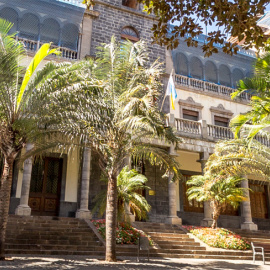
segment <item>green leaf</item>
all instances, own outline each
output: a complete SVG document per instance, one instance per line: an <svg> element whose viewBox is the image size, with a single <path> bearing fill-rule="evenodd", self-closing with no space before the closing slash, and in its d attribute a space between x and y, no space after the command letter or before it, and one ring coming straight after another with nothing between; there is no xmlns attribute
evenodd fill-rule
<svg viewBox="0 0 270 270"><path fill-rule="evenodd" d="M50 49L51 45L51 43L44 43L35 55L26 70L20 90L17 99L17 103L16 110L18 111L26 88L33 74L37 68L38 66L44 58L51 54L55 54L58 55L62 53L57 49Z"/></svg>

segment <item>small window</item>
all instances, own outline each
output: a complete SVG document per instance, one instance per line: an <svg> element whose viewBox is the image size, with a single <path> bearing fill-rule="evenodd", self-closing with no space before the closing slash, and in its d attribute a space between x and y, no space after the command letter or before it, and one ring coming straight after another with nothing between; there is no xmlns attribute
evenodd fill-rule
<svg viewBox="0 0 270 270"><path fill-rule="evenodd" d="M194 111L185 109L183 109L183 119L193 120L194 121L198 121L199 119L199 113L198 111Z"/></svg>
<svg viewBox="0 0 270 270"><path fill-rule="evenodd" d="M216 126L220 126L227 127L229 126L229 120L230 122L229 118L222 117L218 116L214 116L214 123Z"/></svg>
<svg viewBox="0 0 270 270"><path fill-rule="evenodd" d="M122 0L122 5L125 6L135 9L137 9L137 5L138 6L137 0Z"/></svg>
<svg viewBox="0 0 270 270"><path fill-rule="evenodd" d="M123 39L127 39L133 42L135 42L139 41L139 36L137 32L133 28L129 27L124 27L122 30L121 34L121 38Z"/></svg>

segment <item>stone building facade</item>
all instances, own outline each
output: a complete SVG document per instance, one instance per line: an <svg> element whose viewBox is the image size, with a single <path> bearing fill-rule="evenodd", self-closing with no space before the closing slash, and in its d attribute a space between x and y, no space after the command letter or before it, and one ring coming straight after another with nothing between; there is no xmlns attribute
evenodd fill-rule
<svg viewBox="0 0 270 270"><path fill-rule="evenodd" d="M135 0L98 0L92 9L86 11L80 0L26 0L22 1L18 0L0 0L0 16L14 23L12 31L18 31L17 38L23 41L28 53L25 62L27 63L40 44L51 41L62 50L62 58L55 61L74 61L87 57L95 56L96 48L102 43L108 43L113 35L119 40L127 38L135 42L142 39L148 44L150 61L158 59L164 63L165 75L163 79L165 87L170 74L173 74L178 96L175 105L175 110L171 109L167 101L163 109L168 113L169 122L184 140L180 150L175 151L168 146L164 146L173 154L177 156L185 180L195 174L201 174L206 160L213 151L217 140L233 138L228 125L229 121L233 116L248 111L249 95L245 94L239 99L232 101L230 95L239 80L252 74L252 65L255 60L254 52L242 51L237 56L228 56L221 52L208 58L204 58L200 46L191 49L181 40L178 48L172 51L151 43L151 29L155 19L152 15L145 14ZM87 148L84 153L76 152L61 155L57 153L48 154L41 165L33 164L31 160L26 161L23 169L16 166L12 191L10 213L22 215L45 215L90 217L94 196L107 187L100 180L100 172L97 165L99 160ZM164 173L159 167L143 163L142 171L148 178L148 185L151 189L144 194L152 207L148 220L155 222L181 223L181 219L184 224L207 225L211 222L211 209L207 203L203 204L187 200L185 193L186 189L185 183L171 183L161 177ZM246 202L237 210L227 209L219 219L220 225L227 227L256 229L256 224L262 229L270 227L269 217L270 205L269 186L265 184L260 185L256 179L249 179L250 188L255 192L251 193L251 202ZM204 42L205 36L198 37L199 45ZM248 181L244 181L242 185L247 185Z"/></svg>

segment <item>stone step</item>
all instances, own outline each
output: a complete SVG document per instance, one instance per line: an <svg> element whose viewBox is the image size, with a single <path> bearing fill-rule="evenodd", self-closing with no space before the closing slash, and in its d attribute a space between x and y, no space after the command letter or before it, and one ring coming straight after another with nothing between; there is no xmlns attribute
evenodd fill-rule
<svg viewBox="0 0 270 270"><path fill-rule="evenodd" d="M158 245L162 245L166 244L164 245L168 244L172 245L176 246L174 245L179 245L183 244L184 245L197 246L197 243L192 239L194 241L184 241L186 242L182 241L184 242L176 241L162 240L158 240L154 239L152 240L158 244Z"/></svg>
<svg viewBox="0 0 270 270"><path fill-rule="evenodd" d="M159 233L170 234L185 235L186 235L184 232L175 230L154 230L156 229L146 230L144 229L142 230L148 234L151 233Z"/></svg>
<svg viewBox="0 0 270 270"><path fill-rule="evenodd" d="M193 239L188 237L189 236L185 237L180 237L176 235L177 236L171 237L170 237L162 235L154 235L150 234L151 238L153 238L163 240L181 241L187 241L194 242L194 240Z"/></svg>
<svg viewBox="0 0 270 270"><path fill-rule="evenodd" d="M84 246L74 245L59 245L45 244L41 245L37 244L6 244L6 249L13 250L11 249L16 250L20 249L25 250L71 250L78 251L76 250L83 251L103 251L104 249L104 247L103 246L93 245L88 246L82 245Z"/></svg>
<svg viewBox="0 0 270 270"><path fill-rule="evenodd" d="M89 241L85 240L71 240L67 239L63 240L58 240L40 239L26 239L20 240L9 238L11 239L7 239L6 242L8 244L19 244L34 245L32 244L41 245L45 245L49 244L54 245L79 245L92 246L90 245L97 246L102 246L102 243L98 240Z"/></svg>
<svg viewBox="0 0 270 270"><path fill-rule="evenodd" d="M95 256L103 256L105 255L105 251L81 251L63 250L30 250L24 249L26 250L20 249L16 249L18 250L13 249L9 250L8 248L6 251L6 254L14 254L39 255L76 255Z"/></svg>
<svg viewBox="0 0 270 270"><path fill-rule="evenodd" d="M192 250L190 249L195 250L206 250L206 248L202 246L201 247L199 243L195 243L199 245L191 245L183 244L173 245L170 243L163 244L163 243L158 242L158 246L159 244L160 248L165 249L181 249Z"/></svg>
<svg viewBox="0 0 270 270"><path fill-rule="evenodd" d="M169 233L168 233L152 232L148 232L150 233L146 233L152 237L163 237L169 239L175 238L176 239L190 239L188 235L186 234Z"/></svg>

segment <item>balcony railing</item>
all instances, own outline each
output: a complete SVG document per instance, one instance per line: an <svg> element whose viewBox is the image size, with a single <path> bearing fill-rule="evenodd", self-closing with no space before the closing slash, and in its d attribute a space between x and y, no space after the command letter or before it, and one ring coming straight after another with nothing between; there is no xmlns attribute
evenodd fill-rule
<svg viewBox="0 0 270 270"><path fill-rule="evenodd" d="M198 135L201 135L201 124L200 122L184 119L175 119L175 122L177 130L186 133Z"/></svg>
<svg viewBox="0 0 270 270"><path fill-rule="evenodd" d="M213 125L208 124L207 126L208 130L208 136L218 139L232 139L234 138L234 134L232 132L230 128L226 127L219 126Z"/></svg>
<svg viewBox="0 0 270 270"><path fill-rule="evenodd" d="M41 47L43 43L38 41L35 41L18 37L17 39L23 42L24 46L27 51L35 52ZM62 57L69 60L74 60L78 59L78 55L77 51L72 50L64 47L59 47L59 49L62 53ZM58 46L57 46L53 46L51 47L58 48ZM55 57L57 56L55 55L54 55Z"/></svg>
<svg viewBox="0 0 270 270"><path fill-rule="evenodd" d="M187 136L191 135L191 137L195 135L198 139L199 138L216 141L217 140L226 140L235 138L233 133L229 127L224 127L215 125L207 124L205 120L198 121L194 121L186 119L184 119L174 118L174 124L170 122L170 119L168 119L168 123L175 125L176 128L179 133L185 136ZM268 147L270 147L270 140L266 137L261 135L257 135L256 134L255 139Z"/></svg>
<svg viewBox="0 0 270 270"><path fill-rule="evenodd" d="M76 6L80 7L84 7L85 9L85 5L83 3L82 5L82 0L55 0L61 2L62 2Z"/></svg>
<svg viewBox="0 0 270 270"><path fill-rule="evenodd" d="M204 81L199 79L191 78L186 76L175 74L175 83L178 85L187 87L191 89L215 93L219 95L230 97L231 93L235 92L235 89L226 86L220 85L213 83ZM242 93L240 97L241 99L249 101L251 97L251 95L247 93Z"/></svg>

